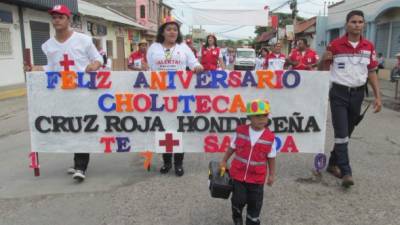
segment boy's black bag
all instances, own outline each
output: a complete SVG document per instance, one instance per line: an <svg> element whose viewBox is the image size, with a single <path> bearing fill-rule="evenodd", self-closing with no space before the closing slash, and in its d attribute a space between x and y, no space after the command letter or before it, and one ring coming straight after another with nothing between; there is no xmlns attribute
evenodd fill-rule
<svg viewBox="0 0 400 225"><path fill-rule="evenodd" d="M219 162L215 161L210 161L209 166L209 179L210 183L209 186L211 195L213 198L217 198L228 199L232 190L232 185L230 177L228 171L222 174L221 173L220 169Z"/></svg>

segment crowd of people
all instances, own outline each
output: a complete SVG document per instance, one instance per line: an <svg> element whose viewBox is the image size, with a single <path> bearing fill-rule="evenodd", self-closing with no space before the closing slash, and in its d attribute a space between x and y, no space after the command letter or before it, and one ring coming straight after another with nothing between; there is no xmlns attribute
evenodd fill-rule
<svg viewBox="0 0 400 225"><path fill-rule="evenodd" d="M346 21L346 34L330 43L321 60L314 50L310 49L306 39L299 39L296 46L288 56L282 53L281 43L276 42L271 49L262 48L260 52L260 61L257 66L262 69L279 70L287 69L300 70L329 70L332 83L329 94L331 112L334 131L334 146L330 156L327 171L342 180L342 186L347 187L354 185L348 152L349 139L355 127L359 115L364 96L365 84L368 80L372 87L375 98L374 105L375 112L379 112L382 106L376 70L383 63L377 59L374 47L370 42L362 37L362 32L364 25L364 15L362 11L355 10L347 14ZM273 185L275 177L275 164L276 150L273 146L274 138L273 132L266 127L271 109L268 100L255 100L248 103L246 108L250 124L238 127L230 146L220 164L221 169L225 168L230 157L235 155L232 161L231 176L233 180L232 213L233 220L235 225L243 224L242 213L243 207L247 205L246 225L257 225L261 223L259 218L263 201L264 184ZM204 46L197 52L193 46L191 40L184 40L180 30L180 26L176 21L167 20L159 27L155 42L149 45L146 40L141 40L138 44L138 50L132 53L129 58L129 69L137 71L152 71L191 70L197 73L210 70L223 69L230 69L234 61L234 48L218 48L216 35L208 35ZM100 49L95 47L90 37L74 31L71 27L71 12L65 5L57 5L50 12L56 34L41 46L49 62L46 66L34 66L26 65L25 70L50 71L62 71L63 69L59 62L66 55L76 61L71 70L90 72L98 70L107 65L107 61ZM159 173L166 174L174 167L176 176L184 175L183 161L184 153L162 153L163 163ZM89 153L76 153L74 159L74 166L68 169L74 179L84 181L89 159ZM400 69L400 55L397 55L399 60Z"/></svg>

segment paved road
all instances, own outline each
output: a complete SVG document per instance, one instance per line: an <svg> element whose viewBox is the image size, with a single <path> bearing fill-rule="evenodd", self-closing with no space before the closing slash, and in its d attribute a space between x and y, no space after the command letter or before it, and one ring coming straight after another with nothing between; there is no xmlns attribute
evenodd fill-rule
<svg viewBox="0 0 400 225"><path fill-rule="evenodd" d="M7 225L126 225L130 224L147 225L219 225L232 224L230 218L230 201L211 199L207 187L207 164L210 159L223 157L221 155L187 154L184 162L186 173L183 177L177 179L173 174L162 176L156 171L162 161L157 156L151 172L142 170L142 159L136 154L114 154L108 155L98 154L92 156L87 179L83 184L76 184L65 172L66 168L72 164L72 155L64 154L41 154L41 177L33 177L32 171L28 169L29 135L28 128L26 98L16 98L0 102L0 225ZM273 187L266 187L262 217L263 224L336 224L394 224L399 224L400 214L400 113L385 108L380 114L368 113L365 120L356 130L350 144L351 157L356 185L348 191L342 189L338 180L325 173L318 179L312 176L313 154L278 155L277 180ZM328 120L327 151L332 148L332 131L331 124Z"/></svg>

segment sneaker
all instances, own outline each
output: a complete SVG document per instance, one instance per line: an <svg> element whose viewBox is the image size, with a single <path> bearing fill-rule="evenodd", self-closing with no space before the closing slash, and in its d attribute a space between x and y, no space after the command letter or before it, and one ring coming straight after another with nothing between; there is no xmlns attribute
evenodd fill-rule
<svg viewBox="0 0 400 225"><path fill-rule="evenodd" d="M327 172L338 178L342 178L341 172L338 166L328 166L327 168Z"/></svg>
<svg viewBox="0 0 400 225"><path fill-rule="evenodd" d="M72 178L79 182L80 182L84 181L85 177L85 171L79 170L75 170L77 171L73 174Z"/></svg>
<svg viewBox="0 0 400 225"><path fill-rule="evenodd" d="M163 174L164 174L168 173L171 168L172 168L171 164L164 164L160 169L160 173Z"/></svg>
<svg viewBox="0 0 400 225"><path fill-rule="evenodd" d="M176 176L178 176L179 177L184 175L184 170L182 166L183 165L176 165L175 168L175 172Z"/></svg>
<svg viewBox="0 0 400 225"><path fill-rule="evenodd" d="M67 174L68 174L72 175L75 174L76 171L74 167L71 167L67 169Z"/></svg>
<svg viewBox="0 0 400 225"><path fill-rule="evenodd" d="M343 175L342 182L342 186L346 188L348 188L353 185L354 185L354 183L353 179L351 175L345 175L344 177Z"/></svg>

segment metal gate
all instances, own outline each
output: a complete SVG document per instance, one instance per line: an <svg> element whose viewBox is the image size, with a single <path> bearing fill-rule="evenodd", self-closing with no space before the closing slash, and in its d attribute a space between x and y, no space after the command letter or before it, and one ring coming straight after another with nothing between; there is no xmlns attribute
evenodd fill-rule
<svg viewBox="0 0 400 225"><path fill-rule="evenodd" d="M50 27L49 23L46 23L34 21L30 21L31 34L32 40L32 45L33 63L36 65L46 65L47 63L47 59L40 46L50 38Z"/></svg>
<svg viewBox="0 0 400 225"><path fill-rule="evenodd" d="M376 51L378 53L382 53L386 59L388 46L389 38L390 23L384 23L386 24L381 24L377 25L376 34L376 43L375 41Z"/></svg>

